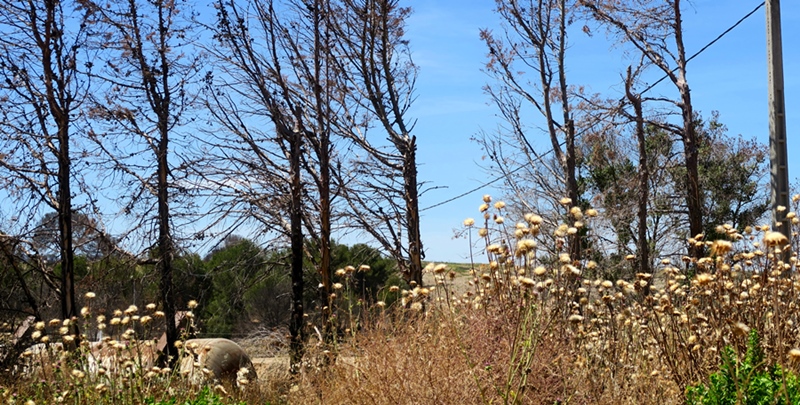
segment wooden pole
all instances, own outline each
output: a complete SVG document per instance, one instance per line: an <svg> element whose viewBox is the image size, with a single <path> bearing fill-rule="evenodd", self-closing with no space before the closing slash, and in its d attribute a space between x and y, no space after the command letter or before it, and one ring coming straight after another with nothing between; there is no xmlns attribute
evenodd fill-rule
<svg viewBox="0 0 800 405"><path fill-rule="evenodd" d="M771 164L771 187L773 226L789 238L789 245L791 245L791 222L785 218L789 208L788 164L787 155L784 92L782 49L780 13L780 0L766 0L767 55L768 67L769 99L770 160ZM787 263L792 251L787 250L783 260ZM784 210L778 210L779 206L785 207Z"/></svg>

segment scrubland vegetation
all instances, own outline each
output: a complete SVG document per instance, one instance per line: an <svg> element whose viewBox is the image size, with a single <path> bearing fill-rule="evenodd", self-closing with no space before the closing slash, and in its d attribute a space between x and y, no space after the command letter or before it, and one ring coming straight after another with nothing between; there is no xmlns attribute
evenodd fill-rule
<svg viewBox="0 0 800 405"><path fill-rule="evenodd" d="M485 168L509 204L484 196L478 220L467 218L458 233L473 250L468 264L425 263L420 214L470 193L420 208L426 180L418 177L416 118L411 116L418 74L406 28L411 9L399 0L231 1L26 2L19 0L0 4L0 101L0 379L0 404L362 404L671 404L798 403L800 360L798 244L775 230L800 223L792 209L777 209L770 225L759 225L770 204L765 194L767 147L742 135L730 136L716 112L701 114L692 104L686 64L714 42L689 57L685 51L682 1L602 0L495 2L496 30L475 28L486 48L486 92L500 119L473 137L487 158ZM590 84L568 81L572 44L606 31L610 48L623 54L618 91L593 93ZM252 359L259 377L240 372L231 381L217 381L190 337L234 338ZM339 235L365 242L348 247L335 242Z"/></svg>
<svg viewBox="0 0 800 405"><path fill-rule="evenodd" d="M486 257L467 274L459 274L445 264L429 263L425 270L435 283L423 286L385 286L372 306L349 292L360 272L370 272L369 266L343 268L334 275L333 338L323 341L312 331L302 368L289 374L286 353L274 353L284 367L260 368L258 381L240 379L238 384L191 385L178 371L150 366L140 369L149 341L153 321L163 315L152 306L99 315L89 303L77 321L80 330L104 329L106 345L120 356L118 365L97 368L86 336L72 336L65 321L35 324L32 339L52 345L39 352L28 350L4 376L1 400L6 403L342 403L539 403L543 404L692 403L795 403L800 396L800 321L797 310L800 278L793 272L797 253L784 236L764 226L747 227L742 231L723 225L717 229L721 239L707 240L700 234L686 242L707 248L708 255L699 259L663 260L652 274L638 273L632 278L617 280L597 278L601 265L591 260L575 261L567 253L547 254L536 242L546 225L541 217L531 213L513 227L502 224L503 202L481 206L486 219L482 227L469 218L464 222L468 232L485 242ZM556 239L576 233L582 227L589 236L596 212L571 209L555 232ZM60 352L52 343L68 344L81 340L76 351ZM319 332L322 326L309 322L308 327Z"/></svg>

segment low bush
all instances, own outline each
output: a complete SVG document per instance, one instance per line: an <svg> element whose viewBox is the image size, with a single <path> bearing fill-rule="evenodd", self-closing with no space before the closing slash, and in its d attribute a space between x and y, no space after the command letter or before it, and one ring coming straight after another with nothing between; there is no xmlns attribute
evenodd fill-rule
<svg viewBox="0 0 800 405"><path fill-rule="evenodd" d="M703 383L688 387L686 394L688 405L716 405L739 404L756 405L781 403L790 404L800 403L800 381L795 373L791 371L786 371L779 365L768 366L764 361L764 355L757 330L751 330L745 355L740 359L733 348L728 345L722 353L722 365L718 372L711 374L707 384Z"/></svg>

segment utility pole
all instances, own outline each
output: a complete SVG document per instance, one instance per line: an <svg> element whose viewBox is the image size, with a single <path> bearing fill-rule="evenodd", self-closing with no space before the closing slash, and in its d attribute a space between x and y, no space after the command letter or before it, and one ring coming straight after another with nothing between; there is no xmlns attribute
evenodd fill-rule
<svg viewBox="0 0 800 405"><path fill-rule="evenodd" d="M786 135L782 49L780 13L780 0L766 0L767 56L768 66L770 147L772 211L774 226L789 239L789 246L791 246L791 223L785 218L789 205L788 170ZM783 258L785 263L789 263L791 250L787 250ZM778 210L779 206L785 207L784 210Z"/></svg>

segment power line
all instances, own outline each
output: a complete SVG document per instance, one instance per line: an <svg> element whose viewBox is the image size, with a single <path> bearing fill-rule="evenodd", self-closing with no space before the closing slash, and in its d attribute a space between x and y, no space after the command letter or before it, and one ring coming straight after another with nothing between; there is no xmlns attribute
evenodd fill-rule
<svg viewBox="0 0 800 405"><path fill-rule="evenodd" d="M703 52L731 31L765 5L765 2L762 2L751 11L707 44L698 51L689 57L686 61L687 63ZM668 75L664 75L664 76L646 88L641 92L642 94L650 90L658 84L665 79L669 77ZM670 72L674 72L679 68L677 67Z"/></svg>
<svg viewBox="0 0 800 405"><path fill-rule="evenodd" d="M527 165L522 165L510 171L508 174L496 177L472 189L450 198L419 210L420 212L428 210L448 203L453 201L464 197L487 186L492 184L497 181L505 178L509 175L514 173L520 170ZM550 153L550 150L544 154Z"/></svg>
<svg viewBox="0 0 800 405"><path fill-rule="evenodd" d="M526 163L512 170L507 174L496 177L472 189L442 201L418 210L421 212L432 209L464 197L470 194L507 177L509 175L517 172L530 164ZM702 53L730 32L765 5L765 2L762 2L715 38L689 57L686 61L687 63ZM644 89L641 93L642 94L652 89L665 79L670 76L666 73L664 76ZM543 158L555 150L550 149L533 159L533 163L541 162ZM675 67L671 72L675 72L679 67ZM585 131L575 136L580 137ZM563 141L560 145L564 145Z"/></svg>

